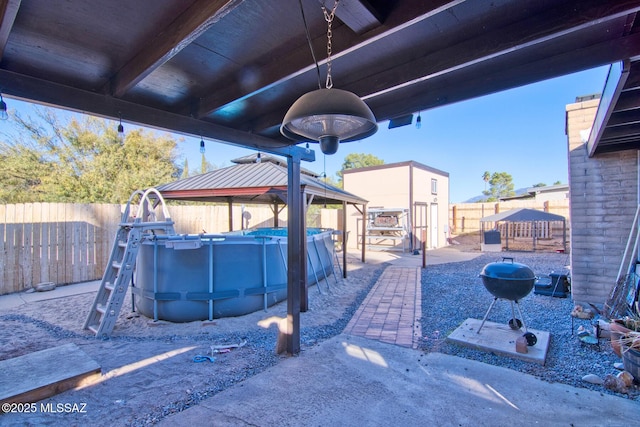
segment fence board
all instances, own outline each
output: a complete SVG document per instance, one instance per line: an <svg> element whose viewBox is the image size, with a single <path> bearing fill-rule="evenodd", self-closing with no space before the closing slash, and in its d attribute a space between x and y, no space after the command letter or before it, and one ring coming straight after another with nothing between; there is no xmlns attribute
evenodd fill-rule
<svg viewBox="0 0 640 427"><path fill-rule="evenodd" d="M23 281L22 286L26 288L34 286L33 285L32 273L33 271L33 204L23 204L23 241L21 255L21 265L23 276Z"/></svg>
<svg viewBox="0 0 640 427"><path fill-rule="evenodd" d="M74 251L74 262L72 268L72 273L71 282L77 282L83 275L86 271L87 257L86 259L87 245L87 226L84 213L84 205L74 204L73 221L74 226L72 235Z"/></svg>
<svg viewBox="0 0 640 427"><path fill-rule="evenodd" d="M57 204L56 209L56 223L58 243L56 270L57 283L69 283L70 281L67 272L72 261L71 254L71 247L68 240L67 223L64 219L66 218L66 204Z"/></svg>
<svg viewBox="0 0 640 427"><path fill-rule="evenodd" d="M8 247L7 254L7 282L6 284L8 292L14 292L22 286L22 277L20 273L19 258L20 260L20 252L22 245L22 241L21 237L22 233L22 219L21 210L19 205L13 205L8 207L7 214L7 243Z"/></svg>
<svg viewBox="0 0 640 427"><path fill-rule="evenodd" d="M32 257L31 280L32 286L41 282L40 276L42 258L41 253L42 213L42 203L33 203L32 206L32 251L31 249Z"/></svg>
<svg viewBox="0 0 640 427"><path fill-rule="evenodd" d="M40 251L40 265L39 278L40 282L46 282L50 281L49 276L50 244L50 238L49 234L50 226L50 213L49 215L50 204L42 203L40 205L41 216Z"/></svg>

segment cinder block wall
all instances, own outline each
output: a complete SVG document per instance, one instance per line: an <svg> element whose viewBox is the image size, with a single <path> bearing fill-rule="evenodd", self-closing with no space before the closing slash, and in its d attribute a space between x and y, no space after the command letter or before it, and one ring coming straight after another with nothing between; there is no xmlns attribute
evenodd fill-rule
<svg viewBox="0 0 640 427"><path fill-rule="evenodd" d="M614 285L631 228L638 203L638 151L632 150L597 155L591 158L587 156L586 138L594 120L599 100L589 100L567 105L566 109L569 167L571 231L570 236L571 245L572 291L574 300L578 303L589 303L600 305L604 303Z"/></svg>

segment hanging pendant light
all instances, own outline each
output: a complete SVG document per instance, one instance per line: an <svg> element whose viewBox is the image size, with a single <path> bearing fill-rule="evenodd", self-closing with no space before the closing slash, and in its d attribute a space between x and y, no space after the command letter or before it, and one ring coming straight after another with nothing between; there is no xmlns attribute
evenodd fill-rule
<svg viewBox="0 0 640 427"><path fill-rule="evenodd" d="M6 120L8 119L7 106L3 99L1 92L0 95L0 120Z"/></svg>
<svg viewBox="0 0 640 427"><path fill-rule="evenodd" d="M331 49L332 23L338 3L337 0L330 13L323 5L322 9L328 25L327 38L327 77L325 87L305 94L295 101L286 114L281 127L281 133L288 138L300 142L319 142L321 150L324 154L333 154L337 152L339 143L359 140L372 135L377 131L377 123L374 115L368 106L356 95L351 92L333 88L331 72Z"/></svg>
<svg viewBox="0 0 640 427"><path fill-rule="evenodd" d="M205 147L205 143L202 137L201 136L200 147L200 153L204 154L206 150Z"/></svg>
<svg viewBox="0 0 640 427"><path fill-rule="evenodd" d="M416 125L416 129L420 129L422 125L421 116L420 112L419 112L417 117L415 127Z"/></svg>
<svg viewBox="0 0 640 427"><path fill-rule="evenodd" d="M122 121L121 116L120 114L119 120L119 124L117 128L117 133L119 142L123 145L125 141L125 137L124 128L122 124Z"/></svg>

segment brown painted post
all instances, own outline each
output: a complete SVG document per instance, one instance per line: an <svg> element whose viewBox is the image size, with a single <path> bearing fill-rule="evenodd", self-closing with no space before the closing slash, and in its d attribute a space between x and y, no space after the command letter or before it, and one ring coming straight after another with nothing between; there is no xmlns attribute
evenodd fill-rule
<svg viewBox="0 0 640 427"><path fill-rule="evenodd" d="M422 230L421 241L422 239L422 268L426 268L426 230Z"/></svg>
<svg viewBox="0 0 640 427"><path fill-rule="evenodd" d="M347 205L346 201L343 201L343 205L342 214L343 215L342 222L342 227L343 231L342 236L342 242L343 266L342 271L343 269L343 278L347 278L347 232L346 228L347 222Z"/></svg>
<svg viewBox="0 0 640 427"><path fill-rule="evenodd" d="M361 260L364 264L365 260L366 237L367 223L367 208L366 204L364 204L362 213L363 217L362 224L362 249ZM346 217L345 215L345 219L346 221Z"/></svg>
<svg viewBox="0 0 640 427"><path fill-rule="evenodd" d="M452 233L456 233L457 231L457 207L455 204L452 208Z"/></svg>
<svg viewBox="0 0 640 427"><path fill-rule="evenodd" d="M278 201L276 200L275 199L273 208L274 216L274 227L277 228L279 227L279 214Z"/></svg>
<svg viewBox="0 0 640 427"><path fill-rule="evenodd" d="M287 161L288 171L288 180L287 203L289 209L288 228L288 241L287 304L287 312L286 327L279 334L285 334L286 352L291 355L300 353L300 291L303 278L300 268L301 259L306 261L306 253L303 253L304 248L302 240L307 240L300 233L304 219L303 214L303 202L300 190L300 158L288 157Z"/></svg>

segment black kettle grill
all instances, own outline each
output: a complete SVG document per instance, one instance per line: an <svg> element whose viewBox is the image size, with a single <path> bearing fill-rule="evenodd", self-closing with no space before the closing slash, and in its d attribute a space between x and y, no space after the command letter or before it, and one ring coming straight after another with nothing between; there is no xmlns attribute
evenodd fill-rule
<svg viewBox="0 0 640 427"><path fill-rule="evenodd" d="M486 313L480 326L477 333L482 329L490 312L498 299L510 300L512 316L508 323L512 329L517 330L524 327L525 332L524 336L529 346L534 346L537 342L537 337L532 333L527 331L520 308L519 300L527 296L533 289L537 278L529 267L524 264L514 262L513 257L503 257L502 262L495 262L485 265L479 276L480 276L485 287L494 297L494 299ZM515 315L514 302L519 315L519 319Z"/></svg>

